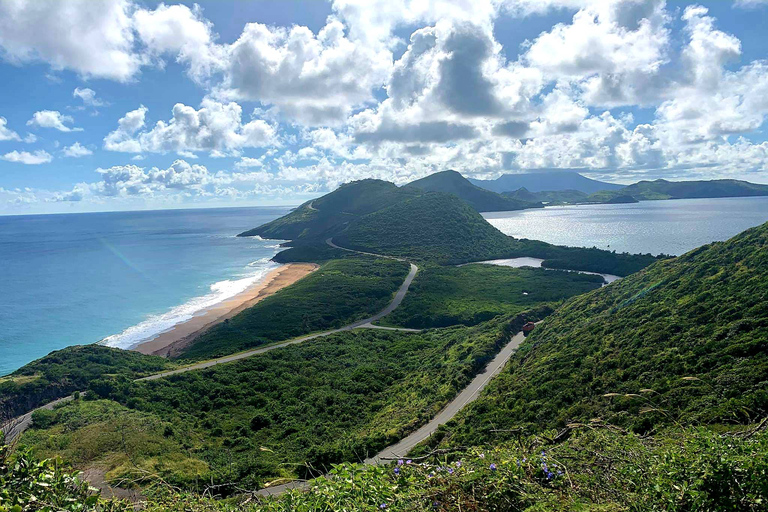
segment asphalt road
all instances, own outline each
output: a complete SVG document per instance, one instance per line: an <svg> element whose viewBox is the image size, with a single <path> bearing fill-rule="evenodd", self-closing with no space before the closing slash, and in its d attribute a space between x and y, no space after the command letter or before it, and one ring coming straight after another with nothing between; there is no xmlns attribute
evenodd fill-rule
<svg viewBox="0 0 768 512"><path fill-rule="evenodd" d="M401 331L406 332L418 332L418 329L399 328L376 326L372 324L389 314L401 304L418 270L417 266L411 263L409 272L392 301L383 310L368 318L357 321L340 328L309 335L235 354L195 364L174 370L160 373L138 379L136 381L154 380L182 373L209 368L221 364L237 361L280 348L305 342L314 339L359 328L366 328ZM68 396L45 405L11 421L2 426L2 430L5 434L7 442L11 442L31 425L33 412L40 409L52 409L57 405L72 400L74 396ZM333 247L351 252L360 252L336 246L329 238L326 242ZM403 259L369 253L360 253L374 256L403 261Z"/></svg>
<svg viewBox="0 0 768 512"><path fill-rule="evenodd" d="M367 459L363 463L374 465L388 463L397 459L404 458L411 449L431 436L439 426L446 423L467 405L476 399L490 380L500 372L513 353L517 350L525 338L523 332L515 334L486 367L484 371L476 376L458 395L429 422L397 443L384 449L374 456ZM262 489L257 493L262 496L277 495L291 489L303 489L309 486L308 482L301 480L298 480Z"/></svg>

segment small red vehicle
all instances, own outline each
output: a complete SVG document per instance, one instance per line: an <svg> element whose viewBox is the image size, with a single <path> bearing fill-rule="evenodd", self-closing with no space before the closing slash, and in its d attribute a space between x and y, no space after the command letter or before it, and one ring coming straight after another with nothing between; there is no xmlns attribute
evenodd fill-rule
<svg viewBox="0 0 768 512"><path fill-rule="evenodd" d="M532 332L535 327L535 323L531 322L527 322L527 323L523 325L522 330L525 336L526 336Z"/></svg>

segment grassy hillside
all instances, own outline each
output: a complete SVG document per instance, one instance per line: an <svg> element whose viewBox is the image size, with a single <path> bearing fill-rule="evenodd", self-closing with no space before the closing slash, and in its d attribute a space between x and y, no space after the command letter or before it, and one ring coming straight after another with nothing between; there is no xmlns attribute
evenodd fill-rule
<svg viewBox="0 0 768 512"><path fill-rule="evenodd" d="M499 258L509 253L514 247L514 241L492 226L479 214L466 203L454 195L439 193L427 193L365 216L354 223L334 239L341 246L372 252L450 264L476 260Z"/></svg>
<svg viewBox="0 0 768 512"><path fill-rule="evenodd" d="M343 260L334 260L327 263L310 275L268 297L222 324L218 324L199 337L179 356L188 359L202 359L226 355L271 342L284 340L312 332L333 329L372 315L385 308L407 275L409 267L406 263L392 260L357 256Z"/></svg>
<svg viewBox="0 0 768 512"><path fill-rule="evenodd" d="M85 389L90 381L105 374L124 376L128 378L136 378L161 371L175 365L159 357L147 356L137 353L97 345L71 346L70 347L53 352L20 368L7 377L0 378L0 421L5 417L15 417L46 403L71 394L75 391Z"/></svg>
<svg viewBox="0 0 768 512"><path fill-rule="evenodd" d="M768 223L727 241L705 246L675 259L659 262L608 287L571 299L534 332L479 401L467 411L456 431L456 443L493 438L487 433L490 424L501 430L528 424L534 428L562 426L571 421L588 421L594 417L641 432L675 421L698 424L719 423L745 423L768 414Z"/></svg>
<svg viewBox="0 0 768 512"><path fill-rule="evenodd" d="M762 511L768 496L766 457L768 433L759 429L722 435L706 430L674 429L647 438L595 426L576 431L562 442L551 442L554 432L522 437L514 443L472 447L419 461L406 461L397 467L344 464L333 468L331 477L314 480L308 490L295 490L278 497L259 497L245 493L226 500L212 498L219 491L214 486L204 497L160 484L146 492L141 507L145 511L228 512L235 510L250 512L283 512L333 510L418 512L422 511L526 511L530 512L617 511L637 512L656 511ZM12 455L0 446L0 498L8 510L33 510L38 502L49 504L57 510L130 512L136 509L131 502L99 499L95 493L75 478L76 472L59 460L42 460L25 452Z"/></svg>
<svg viewBox="0 0 768 512"><path fill-rule="evenodd" d="M547 303L556 302L600 287L603 281L599 276L539 269L502 267L491 265L476 264L457 267L428 266L420 270L412 284L408 295L396 310L381 321L381 325L394 325L412 328L425 328L442 327L459 324L474 325L498 316L516 314Z"/></svg>
<svg viewBox="0 0 768 512"><path fill-rule="evenodd" d="M344 184L336 190L317 199L305 203L287 215L263 225L240 234L239 236L260 236L266 238L292 240L304 238L313 239L321 239L338 231L351 221L363 215L386 207L419 193L417 190L399 188L394 184L381 180L367 179Z"/></svg>
<svg viewBox="0 0 768 512"><path fill-rule="evenodd" d="M409 183L407 187L414 187L427 192L439 192L453 194L465 201L473 208L479 212L502 211L518 210L528 208L543 207L535 201L531 201L510 197L506 197L494 192L479 187L473 184L459 173L453 170L449 170L432 174L424 178Z"/></svg>
<svg viewBox="0 0 768 512"><path fill-rule="evenodd" d="M418 333L365 330L342 333L202 371L190 372L155 381L133 382L109 377L91 384L91 394L108 400L81 400L45 414L20 440L43 456L61 455L81 468L99 466L109 471L108 477L130 476L144 478L157 474L170 483L199 490L199 485L228 483L254 488L281 476L302 476L340 461L357 461L395 441L427 421L490 360L509 334L509 320L501 320L471 328L462 327ZM235 490L231 487L217 490L226 494Z"/></svg>

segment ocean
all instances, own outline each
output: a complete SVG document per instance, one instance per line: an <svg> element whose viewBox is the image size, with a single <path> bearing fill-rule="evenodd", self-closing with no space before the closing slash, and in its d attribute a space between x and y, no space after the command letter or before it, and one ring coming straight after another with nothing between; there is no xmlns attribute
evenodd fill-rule
<svg viewBox="0 0 768 512"><path fill-rule="evenodd" d="M505 234L518 238L528 238L560 245L594 247L622 252L679 255L705 244L725 240L747 229L768 221L768 197L750 197L744 198L686 199L678 200L646 201L630 204L561 206L508 212L498 212L482 214L487 220Z"/></svg>
<svg viewBox="0 0 768 512"><path fill-rule="evenodd" d="M50 215L0 216L0 376L52 351L72 345L99 342L115 347L129 348L189 318L202 309L239 293L278 266L269 260L279 251L279 241L235 237L238 233L284 215L290 209L286 207L257 207Z"/></svg>

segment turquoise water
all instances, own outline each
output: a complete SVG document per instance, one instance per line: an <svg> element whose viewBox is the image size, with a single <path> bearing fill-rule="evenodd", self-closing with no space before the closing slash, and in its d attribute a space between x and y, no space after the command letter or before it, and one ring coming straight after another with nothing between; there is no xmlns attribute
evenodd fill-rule
<svg viewBox="0 0 768 512"><path fill-rule="evenodd" d="M646 201L631 204L566 206L508 212L498 212L482 214L490 223L506 234L514 237L540 240L559 245L595 247L623 252L679 255L707 243L725 240L747 229L768 221L768 197L751 197L745 198L689 199L682 200Z"/></svg>
<svg viewBox="0 0 768 512"><path fill-rule="evenodd" d="M106 339L108 345L128 348L188 318L201 309L239 293L278 265L268 261L278 250L278 242L249 238L235 238L236 234L285 214L289 208L239 208L21 216L0 217L0 376L54 350L71 345L97 342Z"/></svg>

